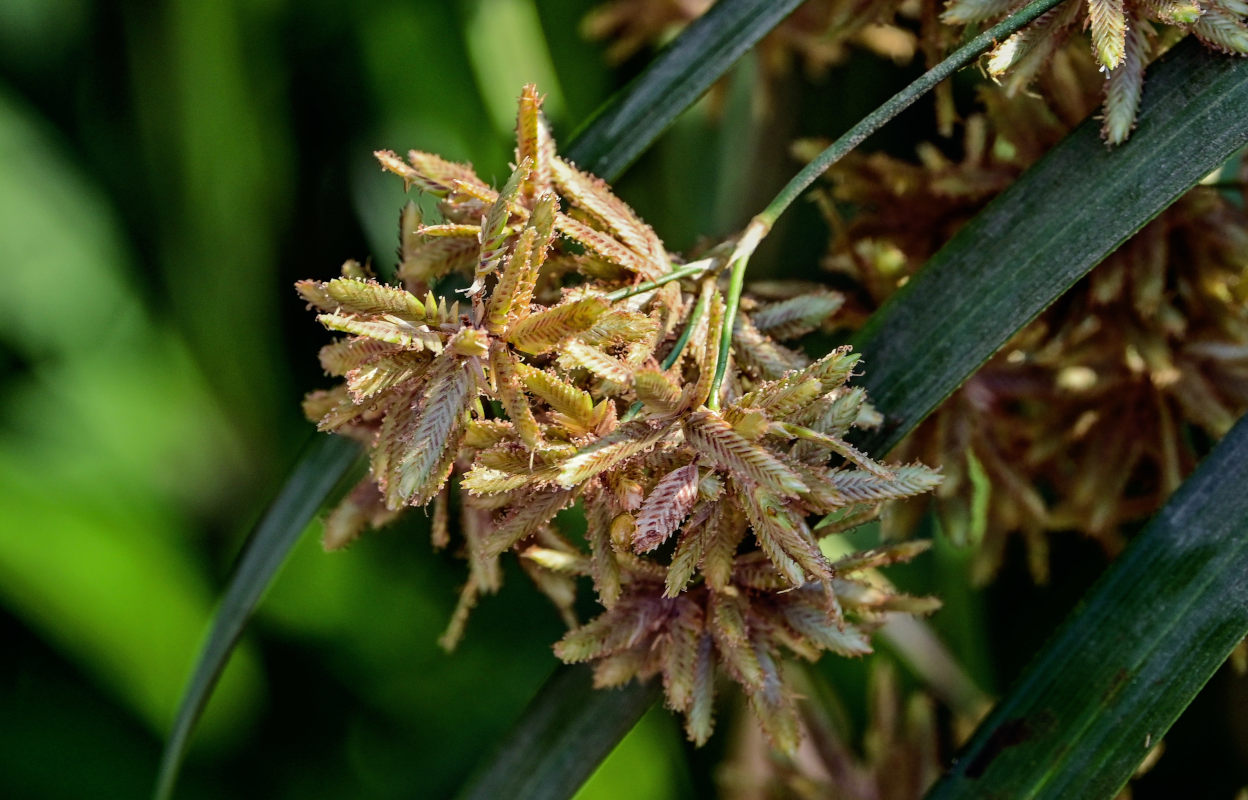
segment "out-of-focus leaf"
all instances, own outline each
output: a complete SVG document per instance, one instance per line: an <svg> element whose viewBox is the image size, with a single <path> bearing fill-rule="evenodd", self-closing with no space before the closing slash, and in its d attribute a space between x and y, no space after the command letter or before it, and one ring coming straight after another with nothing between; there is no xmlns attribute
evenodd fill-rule
<svg viewBox="0 0 1248 800"><path fill-rule="evenodd" d="M1248 419L1241 419L1140 535L1111 566L981 726L952 769L929 794L928 799L986 797L1035 798L1112 798L1248 631L1248 479Z"/></svg>
<svg viewBox="0 0 1248 800"><path fill-rule="evenodd" d="M865 364L864 384L875 406L886 416L886 425L861 441L870 452L886 452L946 398L1014 334L1119 245L1248 141L1248 62L1214 55L1190 39L1153 67L1137 130L1126 144L1108 150L1098 136L1097 120L1087 120L972 220L869 320L853 341Z"/></svg>
<svg viewBox="0 0 1248 800"><path fill-rule="evenodd" d="M348 473L353 463L359 460L359 446L344 437L317 436L250 537L231 576L207 640L200 654L180 705L163 755L155 796L160 799L169 797L194 726L251 615L288 554L325 500Z"/></svg>
<svg viewBox="0 0 1248 800"><path fill-rule="evenodd" d="M278 308L290 296L275 270L256 267L275 263L283 215L294 203L287 141L291 139L285 104L266 101L280 92L285 76L280 47L247 48L248 38L259 34L261 16L243 11L248 4L230 0L205 4L196 0L170 0L157 15L127 4L122 14L127 25L129 69L138 133L151 160L134 164L136 190L149 192L150 230L145 234L157 244L159 265L166 274L169 299L199 363L212 375L215 394L231 409L232 423L262 445L272 441L284 366L274 335ZM260 458L275 449L260 446L256 452Z"/></svg>
<svg viewBox="0 0 1248 800"><path fill-rule="evenodd" d="M492 800L503 797L519 800L560 800L571 797L601 762L635 725L658 697L659 688L656 682L641 684L633 682L619 689L601 690L593 688L591 671L586 665L560 666L543 686L522 716L521 720L459 796L460 800Z"/></svg>
<svg viewBox="0 0 1248 800"><path fill-rule="evenodd" d="M564 100L533 0L465 0L459 5L466 20L464 28L466 44L481 96L487 107L496 131L507 140L514 133L516 100L524 83L535 83L545 97L545 110L548 115L562 117Z"/></svg>
<svg viewBox="0 0 1248 800"><path fill-rule="evenodd" d="M52 129L0 86L0 274L0 352L16 355L21 368L4 376L0 402L0 595L7 610L39 633L154 731L164 729L179 688L179 674L212 602L208 584L181 546L191 524L176 508L218 502L239 462L237 443L186 348L168 327L151 319L124 278L131 257L108 202L75 165ZM247 724L260 683L253 653L244 653L225 680L221 704L205 723L205 741L223 742Z"/></svg>
<svg viewBox="0 0 1248 800"><path fill-rule="evenodd" d="M602 106L579 131L564 155L582 169L613 181L688 107L731 67L737 60L799 5L802 0L720 0L704 15L690 24L642 73Z"/></svg>

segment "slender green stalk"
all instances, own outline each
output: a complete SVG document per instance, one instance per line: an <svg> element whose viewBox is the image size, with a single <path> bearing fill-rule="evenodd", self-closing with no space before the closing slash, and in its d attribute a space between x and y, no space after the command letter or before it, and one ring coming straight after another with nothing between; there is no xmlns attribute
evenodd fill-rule
<svg viewBox="0 0 1248 800"><path fill-rule="evenodd" d="M616 302L651 291L673 281L700 275L712 269L715 264L715 259L703 259L685 265L657 279L616 291L606 295L606 299L611 302Z"/></svg>
<svg viewBox="0 0 1248 800"><path fill-rule="evenodd" d="M709 305L709 294L702 294L686 322L686 323L672 349L664 359L661 365L663 370L670 369L679 358L692 335L694 328L699 324Z"/></svg>
<svg viewBox="0 0 1248 800"><path fill-rule="evenodd" d="M792 179L757 217L769 228L784 211L824 172L863 141L945 79L1000 41L1014 33L1044 13L1059 5L1064 0L1037 0L1017 13L977 36L917 79L851 128L823 151Z"/></svg>
<svg viewBox="0 0 1248 800"><path fill-rule="evenodd" d="M670 351L661 364L662 370L668 370L676 363L709 305L709 294L702 294L687 320L678 338ZM636 401L630 407L621 421L627 422L636 417L643 407L643 403Z"/></svg>
<svg viewBox="0 0 1248 800"><path fill-rule="evenodd" d="M816 180L834 164L942 81L1003 39L1059 4L1064 0L1037 0L1021 11L976 37L932 68L872 112L835 141L790 180L767 206L751 220L730 260L731 274L716 371L707 405L710 410L718 410L720 394L732 341L732 333L749 258L758 244L769 232L781 214Z"/></svg>
<svg viewBox="0 0 1248 800"><path fill-rule="evenodd" d="M725 301L725 312L715 372L706 406L712 410L718 410L720 391L725 375L731 346L733 323L736 317L744 281L745 270L751 255L770 229L770 225L761 223L756 216L742 234L730 258L730 279L728 291Z"/></svg>

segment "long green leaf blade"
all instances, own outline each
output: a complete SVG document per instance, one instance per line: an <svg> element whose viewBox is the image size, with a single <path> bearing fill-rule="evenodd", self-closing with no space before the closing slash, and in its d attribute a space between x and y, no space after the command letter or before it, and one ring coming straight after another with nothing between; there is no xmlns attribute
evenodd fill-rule
<svg viewBox="0 0 1248 800"><path fill-rule="evenodd" d="M981 797L1038 798L1109 798L1115 795L1149 751L1248 632L1248 478L1248 421L1245 417L1232 429L1151 523L1088 592L1081 605L1035 658L1018 684L983 723L951 771L933 789L928 799Z"/></svg>
<svg viewBox="0 0 1248 800"><path fill-rule="evenodd" d="M636 724L658 697L659 689L655 680L645 684L631 683L619 689L603 690L593 688L591 669L584 665L560 666L522 714L522 724L515 727L493 755L459 795L459 800L491 800L504 797L514 800L560 800L571 797L610 752Z"/></svg>
<svg viewBox="0 0 1248 800"><path fill-rule="evenodd" d="M867 369L862 383L888 423L860 444L871 452L885 452L930 413L1005 342L1124 241L1248 141L1248 62L1210 54L1190 39L1150 69L1150 79L1137 130L1126 144L1110 150L1099 140L1097 120L1087 120L972 220L872 317L853 342Z"/></svg>
<svg viewBox="0 0 1248 800"><path fill-rule="evenodd" d="M342 437L317 435L298 462L291 475L250 536L238 560L213 621L208 638L201 651L177 712L162 758L155 793L157 800L170 797L194 727L247 623L271 581L316 512L359 457L359 446L353 441Z"/></svg>
<svg viewBox="0 0 1248 800"><path fill-rule="evenodd" d="M578 132L565 156L581 168L608 180L615 180L686 108L691 105L745 53L795 9L803 0L719 0L707 13L693 22L636 78L603 105Z"/></svg>

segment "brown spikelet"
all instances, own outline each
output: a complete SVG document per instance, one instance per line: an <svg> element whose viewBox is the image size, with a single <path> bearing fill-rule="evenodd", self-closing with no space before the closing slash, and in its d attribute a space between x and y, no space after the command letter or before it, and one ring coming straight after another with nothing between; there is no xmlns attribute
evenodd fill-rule
<svg viewBox="0 0 1248 800"><path fill-rule="evenodd" d="M336 314L320 314L316 319L328 329L370 338L413 350L430 350L438 353L442 347L442 338L424 325L419 325L394 317L367 319Z"/></svg>
<svg viewBox="0 0 1248 800"><path fill-rule="evenodd" d="M631 385L633 377L632 372L626 364L596 347L592 347L572 339L562 346L559 362L565 369L582 368L586 369L595 375L623 387Z"/></svg>
<svg viewBox="0 0 1248 800"><path fill-rule="evenodd" d="M396 416L400 416L400 427L390 432L388 440L395 443L386 455L382 470L374 462L374 473L385 477L384 488L388 507L394 508L404 504L423 506L440 490L447 477L463 431L462 417L467 408L472 378L448 349L430 367L430 378L420 398L414 401L401 416L392 411L385 422Z"/></svg>
<svg viewBox="0 0 1248 800"><path fill-rule="evenodd" d="M650 551L662 544L676 529L698 499L698 467L691 464L672 471L660 479L643 503L636 516L636 529L632 541L633 550L639 554Z"/></svg>
<svg viewBox="0 0 1248 800"><path fill-rule="evenodd" d="M652 410L662 414L674 413L680 409L683 399L681 389L663 373L655 369L638 371L634 376L634 386L639 400Z"/></svg>
<svg viewBox="0 0 1248 800"><path fill-rule="evenodd" d="M691 446L700 454L731 475L768 488L783 496L794 496L808 489L795 473L762 445L747 440L734 431L731 425L714 412L701 410L689 415L684 422L685 435Z"/></svg>
<svg viewBox="0 0 1248 800"><path fill-rule="evenodd" d="M648 280L653 280L662 276L667 270L667 265L660 265L649 259L642 256L607 233L598 230L570 216L560 214L556 216L555 226L558 233L582 246L595 255L609 263L616 265Z"/></svg>
<svg viewBox="0 0 1248 800"><path fill-rule="evenodd" d="M645 260L652 262L654 269L660 272L668 270L669 259L661 242L650 227L639 219L633 210L617 198L606 183L594 176L582 172L566 161L556 158L553 163L553 179L563 195L575 205L589 213L603 228Z"/></svg>
<svg viewBox="0 0 1248 800"><path fill-rule="evenodd" d="M518 505L508 514L487 534L483 547L483 552L486 557L495 557L519 542L533 535L543 526L549 523L559 511L572 504L576 496L575 492L557 488L549 488L528 495L525 503Z"/></svg>
<svg viewBox="0 0 1248 800"><path fill-rule="evenodd" d="M733 353L743 366L764 380L776 380L789 372L799 370L808 365L809 361L805 356L779 344L758 330L744 313L738 313L733 326Z"/></svg>
<svg viewBox="0 0 1248 800"><path fill-rule="evenodd" d="M367 337L352 337L334 342L321 348L319 355L321 365L327 374L341 376L354 369L387 356L394 355L402 350L402 346Z"/></svg>
<svg viewBox="0 0 1248 800"><path fill-rule="evenodd" d="M398 277L410 288L422 287L453 272L470 272L475 266L479 252L479 245L475 238L422 238L426 240L409 251L405 250L403 261L398 268Z"/></svg>
<svg viewBox="0 0 1248 800"><path fill-rule="evenodd" d="M1098 62L1106 68L1112 71L1120 65L1126 53L1126 40L1127 24L1123 0L1086 0L1094 54Z"/></svg>
<svg viewBox="0 0 1248 800"><path fill-rule="evenodd" d="M704 629L702 609L695 603L687 600L678 604L675 612L667 621L667 640L663 652L662 677L667 706L674 711L688 712L693 702L695 690L698 653Z"/></svg>
<svg viewBox="0 0 1248 800"><path fill-rule="evenodd" d="M650 448L667 434L671 426L638 420L619 425L614 431L580 450L576 455L566 460L561 466L557 479L559 485L569 488L580 484L601 473Z"/></svg>
<svg viewBox="0 0 1248 800"><path fill-rule="evenodd" d="M540 111L542 100L535 85L527 84L522 89L517 117L515 155L517 164L529 161L533 167L522 185L520 198L530 202L551 184L551 165L555 158L555 144L544 122Z"/></svg>
<svg viewBox="0 0 1248 800"><path fill-rule="evenodd" d="M540 430L529 403L521 388L521 383L516 374L511 356L501 342L496 342L490 353L490 364L498 392L498 397L522 442L529 450L533 450L540 444L541 438Z"/></svg>
<svg viewBox="0 0 1248 800"><path fill-rule="evenodd" d="M590 431L594 426L594 403L590 394L578 388L557 375L517 361L514 365L517 374L529 392L539 397L562 415L562 423L572 427L575 432L582 433Z"/></svg>
<svg viewBox="0 0 1248 800"><path fill-rule="evenodd" d="M784 512L784 504L779 498L762 488L746 493L746 510L756 538L769 559L792 586L800 586L808 580L828 580L831 576L831 568L815 542L803 519L790 516Z"/></svg>
<svg viewBox="0 0 1248 800"><path fill-rule="evenodd" d="M493 334L502 334L517 316L513 315L513 308L518 308L518 295L522 287L528 284L531 258L536 232L533 228L525 228L517 239L510 256L504 265L497 283L489 298L487 317L487 329ZM528 304L527 299L524 303L524 315L528 314Z"/></svg>
<svg viewBox="0 0 1248 800"><path fill-rule="evenodd" d="M402 177L407 186L413 186L439 197L444 197L452 191L456 181L475 183L483 187L470 166L447 161L433 154L410 150L406 163L390 150L379 150L374 154L384 169Z"/></svg>
<svg viewBox="0 0 1248 800"><path fill-rule="evenodd" d="M590 296L558 305L533 314L509 328L504 338L517 348L527 353L536 354L547 352L574 335L588 330L610 305L604 297Z"/></svg>

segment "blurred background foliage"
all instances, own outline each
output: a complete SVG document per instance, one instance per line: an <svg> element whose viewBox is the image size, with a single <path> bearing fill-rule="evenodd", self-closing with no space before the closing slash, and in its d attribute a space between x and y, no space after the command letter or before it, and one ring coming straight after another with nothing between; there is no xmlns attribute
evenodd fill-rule
<svg viewBox="0 0 1248 800"><path fill-rule="evenodd" d="M645 63L645 53L615 68L577 30L587 4L573 0L364 0L350 4L320 0L3 0L0 7L0 631L0 797L138 797L149 793L163 737L233 557L312 430L298 411L303 392L325 384L314 354L326 338L290 288L296 278L330 278L345 258L369 256L383 274L393 267L402 186L375 167L372 150L418 148L474 163L485 178L506 176L515 98L523 82L538 82L556 135L565 142L601 101ZM181 797L436 797L449 795L512 722L555 664L549 646L561 633L556 614L515 569L504 596L483 601L458 652L448 656L435 645L463 580L462 565L430 550L422 517L327 557L310 531L266 600L208 709L178 791ZM815 82L799 73L773 83L764 104L748 58L712 98L697 105L620 183L620 191L677 251L733 231L798 167L786 154L791 138L842 131L915 73L862 55ZM893 575L909 590L942 592L948 606L932 623L983 689L998 693L1105 564L1099 549L1074 539L1055 544L1053 586L1033 587L1018 559L989 590L968 590L966 555L949 546ZM705 796L732 731L694 754L666 714L652 711L581 792L584 798ZM1171 751L1154 772L1158 791L1200 768L1223 797L1244 781L1245 730L1206 746L1183 745L1183 728L1231 730L1225 699L1246 694L1242 681L1223 676L1175 729ZM803 207L768 241L754 274L812 277L827 234L814 207ZM861 729L866 712L867 664L826 658L816 671ZM872 144L908 155L917 135L932 135L932 109L922 106Z"/></svg>

